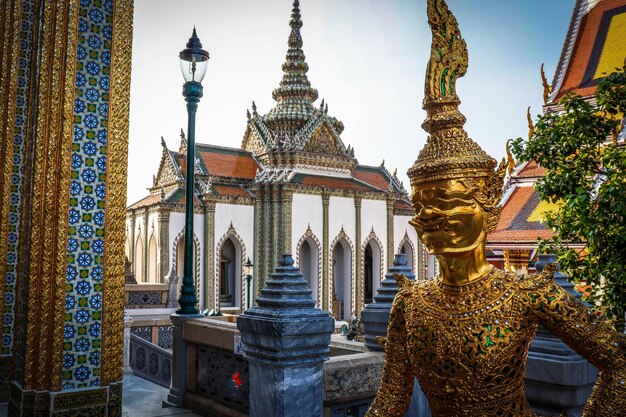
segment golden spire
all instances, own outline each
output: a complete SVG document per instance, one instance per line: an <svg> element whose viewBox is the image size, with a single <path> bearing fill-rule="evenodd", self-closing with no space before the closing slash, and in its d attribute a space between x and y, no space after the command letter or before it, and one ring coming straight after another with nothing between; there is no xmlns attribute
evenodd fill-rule
<svg viewBox="0 0 626 417"><path fill-rule="evenodd" d="M540 71L542 80L543 90L543 96L544 104L547 104L549 100L550 95L552 92L552 86L548 83L544 70L544 64L542 63L540 67Z"/></svg>
<svg viewBox="0 0 626 417"><path fill-rule="evenodd" d="M455 83L458 78L466 73L468 65L468 54L465 41L462 37L456 20L444 0L428 0L428 17L433 37L431 47L431 52L426 74L425 91L423 106L428 115L422 126L430 134L426 144L408 173L412 184L442 179L480 177L490 176L497 162L488 155L468 136L463 127L466 120L458 108L460 101L456 93Z"/></svg>
<svg viewBox="0 0 626 417"><path fill-rule="evenodd" d="M529 143L532 139L533 134L534 136L535 129L530 110L531 109L530 105L527 109L527 115L526 113L528 125L529 132L528 130L528 141Z"/></svg>
<svg viewBox="0 0 626 417"><path fill-rule="evenodd" d="M488 221L488 228L494 228L497 223L497 204L502 194L502 183L505 171L505 163L495 172L496 161L469 137L463 126L466 119L458 109L460 101L456 93L456 80L467 72L468 64L468 53L466 43L462 37L457 21L444 0L428 0L428 18L432 33L431 53L426 72L424 106L427 116L422 126L429 134L426 144L419 154L417 159L408 172L412 186L436 180L461 179L471 183L478 178L482 178L483 186L479 198L486 211L492 211L493 215Z"/></svg>

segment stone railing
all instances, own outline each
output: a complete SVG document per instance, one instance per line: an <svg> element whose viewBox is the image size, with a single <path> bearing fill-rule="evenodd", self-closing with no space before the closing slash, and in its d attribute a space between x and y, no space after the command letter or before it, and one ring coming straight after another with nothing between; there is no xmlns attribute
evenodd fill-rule
<svg viewBox="0 0 626 417"><path fill-rule="evenodd" d="M130 326L130 333L164 349L172 349L173 343L173 330L170 316L176 310L164 308L153 309L145 308L130 308L126 310L127 314L132 320Z"/></svg>
<svg viewBox="0 0 626 417"><path fill-rule="evenodd" d="M148 308L165 308L168 300L168 284L125 284L125 308L129 309Z"/></svg>
<svg viewBox="0 0 626 417"><path fill-rule="evenodd" d="M212 410L211 416L248 417L249 409L249 367L241 352L240 336L236 326L236 316L223 316L191 320L184 323L184 338L187 344L188 371L184 407L200 412L202 410Z"/></svg>
<svg viewBox="0 0 626 417"><path fill-rule="evenodd" d="M140 338L132 333L130 336L130 366L134 374L164 387L170 388L171 375L172 353Z"/></svg>
<svg viewBox="0 0 626 417"><path fill-rule="evenodd" d="M239 335L234 316L193 319L184 323L184 338L187 343L188 375L184 406L199 413L210 410L213 417L247 417L249 412L249 366L247 360L240 353ZM383 363L383 353L368 352L363 343L347 341L345 336L333 335L330 347L330 360L324 363L324 415L333 417L348 416L363 416L374 396L378 387Z"/></svg>

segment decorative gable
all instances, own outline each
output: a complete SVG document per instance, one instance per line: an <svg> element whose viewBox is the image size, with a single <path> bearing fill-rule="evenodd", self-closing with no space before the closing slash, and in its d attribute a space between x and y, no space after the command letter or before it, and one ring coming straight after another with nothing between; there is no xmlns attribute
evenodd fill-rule
<svg viewBox="0 0 626 417"><path fill-rule="evenodd" d="M311 136L309 139L304 145L302 149L305 152L316 153L328 155L338 155L343 154L339 150L334 137L326 125L322 124Z"/></svg>

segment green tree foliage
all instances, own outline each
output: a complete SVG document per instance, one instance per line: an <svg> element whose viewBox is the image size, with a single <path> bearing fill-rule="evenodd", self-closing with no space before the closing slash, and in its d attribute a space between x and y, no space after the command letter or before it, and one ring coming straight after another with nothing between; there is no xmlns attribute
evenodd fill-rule
<svg viewBox="0 0 626 417"><path fill-rule="evenodd" d="M563 270L576 282L584 281L591 286L591 294L588 300L602 306L607 316L622 319L626 310L626 144L617 138L623 118L626 113L626 66L602 80L597 88L595 103L571 94L564 97L559 104L563 106L563 111L547 113L538 117L534 133L526 144L522 137L513 141L511 150L520 162L534 160L546 170L546 176L537 181L536 188L542 200L559 203L558 209L546 214L546 225L555 232L554 238L540 242L540 250L557 254ZM583 250L567 247L572 243L583 244Z"/></svg>

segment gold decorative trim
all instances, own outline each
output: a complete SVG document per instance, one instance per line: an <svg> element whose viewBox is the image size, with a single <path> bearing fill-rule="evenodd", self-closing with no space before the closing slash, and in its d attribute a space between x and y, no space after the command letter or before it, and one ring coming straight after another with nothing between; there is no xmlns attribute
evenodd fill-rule
<svg viewBox="0 0 626 417"><path fill-rule="evenodd" d="M130 81L133 27L133 0L116 0L114 4L111 74L111 92L109 120L106 203L105 210L107 229L105 236L103 295L103 321L102 338L101 385L106 385L121 380L123 375L124 291L124 226L126 198L130 92Z"/></svg>
<svg viewBox="0 0 626 417"><path fill-rule="evenodd" d="M205 244L204 249L205 257L204 280L204 307L210 309L215 309L215 299L213 291L211 291L215 284L216 278L214 273L215 269L214 263L215 219L215 203L211 202L206 202L205 223Z"/></svg>
<svg viewBox="0 0 626 417"><path fill-rule="evenodd" d="M71 144L73 136L73 121L74 75L76 71L76 47L78 24L78 0L60 0L44 4L41 48L38 89L39 95L32 193L32 205L30 215L30 239L31 243L29 276L31 277L28 300L39 300L40 304L48 308L27 310L27 330L24 370L24 388L29 389L58 391L61 387L61 378L63 335L66 253L68 218Z"/></svg>
<svg viewBox="0 0 626 417"><path fill-rule="evenodd" d="M8 230L11 188L12 163L14 150L12 138L15 127L18 68L18 55L20 39L20 26L22 11L20 2L13 2L7 1L0 19L4 24L0 36L2 43L0 47L1 56L6 57L0 64L0 97L4 98L0 102L0 137L3 139L0 144L0 156L4 169L0 169L0 294L0 311L4 312L5 287L7 270L8 242Z"/></svg>

